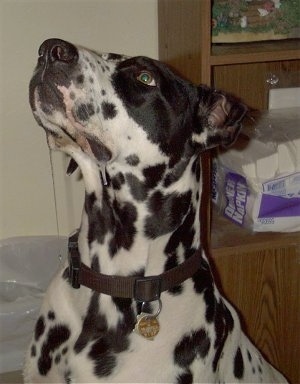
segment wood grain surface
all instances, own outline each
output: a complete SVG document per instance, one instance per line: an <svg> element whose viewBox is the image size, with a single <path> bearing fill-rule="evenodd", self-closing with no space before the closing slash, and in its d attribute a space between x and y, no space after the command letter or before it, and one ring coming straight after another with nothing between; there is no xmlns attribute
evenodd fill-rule
<svg viewBox="0 0 300 384"><path fill-rule="evenodd" d="M300 383L300 372L298 362L300 354L300 335L299 331L300 321L300 233L285 234L281 233L262 233L254 234L231 223L224 218L218 217L214 214L211 245L212 249L211 253L216 272L225 295L234 305L241 315L247 333L271 363L280 369L292 383Z"/></svg>

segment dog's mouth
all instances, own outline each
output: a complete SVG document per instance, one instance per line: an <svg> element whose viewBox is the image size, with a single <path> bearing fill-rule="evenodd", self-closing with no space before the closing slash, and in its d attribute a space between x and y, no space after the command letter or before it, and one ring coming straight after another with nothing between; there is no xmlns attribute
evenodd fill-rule
<svg viewBox="0 0 300 384"><path fill-rule="evenodd" d="M95 112L96 108L90 103L83 102L86 98L85 90L75 84L74 78L80 76L80 66L78 63L78 53L77 48L70 44L59 40L55 41L51 40L51 44L47 41L42 44L39 52L40 56L38 62L35 73L30 83L30 104L35 118L40 126L44 128L47 134L48 143L51 149L59 149L71 154L78 149L97 162L103 164L111 159L112 154L105 144L105 138L101 137L101 123Z"/></svg>
<svg viewBox="0 0 300 384"><path fill-rule="evenodd" d="M49 146L52 149L57 149L65 151L72 156L74 150L78 149L102 165L110 160L112 156L111 151L104 145L100 139L93 134L92 130L88 129L87 125L88 120L82 121L78 116L75 105L71 106L70 102L66 102L63 96L62 104L58 104L58 100L49 99L49 102L41 101L40 95L43 94L43 89L41 85L34 90L34 96L31 100L31 104L34 103L33 114L39 125L45 129ZM52 105L56 105L55 109ZM64 89L64 87L57 87L60 88Z"/></svg>

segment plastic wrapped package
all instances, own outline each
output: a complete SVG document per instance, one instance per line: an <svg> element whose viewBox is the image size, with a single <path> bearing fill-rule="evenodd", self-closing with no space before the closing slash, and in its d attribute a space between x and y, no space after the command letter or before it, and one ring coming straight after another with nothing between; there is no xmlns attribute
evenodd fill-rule
<svg viewBox="0 0 300 384"><path fill-rule="evenodd" d="M21 370L26 350L34 331L34 326L38 316L40 306L47 287L51 279L58 269L66 259L67 255L67 238L55 236L30 236L26 237L16 237L5 239L0 241L0 374L7 372Z"/></svg>
<svg viewBox="0 0 300 384"><path fill-rule="evenodd" d="M289 232L300 230L300 108L288 108L274 110L266 112L257 120L254 129L245 129L237 143L233 148L220 152L213 162L213 201L222 214L236 224L259 232L266 231Z"/></svg>

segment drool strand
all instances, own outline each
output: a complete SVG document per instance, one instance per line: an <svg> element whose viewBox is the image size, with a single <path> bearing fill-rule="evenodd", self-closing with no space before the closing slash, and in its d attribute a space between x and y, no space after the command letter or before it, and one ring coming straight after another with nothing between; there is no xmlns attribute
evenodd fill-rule
<svg viewBox="0 0 300 384"><path fill-rule="evenodd" d="M54 172L53 157L51 149L49 147L49 153L50 165L52 181L53 196L54 202L55 215L56 225L56 229L58 242L59 244L60 234L59 225L58 214L57 201L57 197L55 183ZM60 250L58 256L59 262L63 261L62 260L62 253Z"/></svg>

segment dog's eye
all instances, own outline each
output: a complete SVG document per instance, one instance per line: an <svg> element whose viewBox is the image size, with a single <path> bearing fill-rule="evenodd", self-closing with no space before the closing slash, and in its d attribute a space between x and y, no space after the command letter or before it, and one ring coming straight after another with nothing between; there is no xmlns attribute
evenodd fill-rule
<svg viewBox="0 0 300 384"><path fill-rule="evenodd" d="M141 71L137 77L137 81L138 80L142 83L146 85L152 86L156 86L156 84L155 80L150 72L144 71Z"/></svg>

